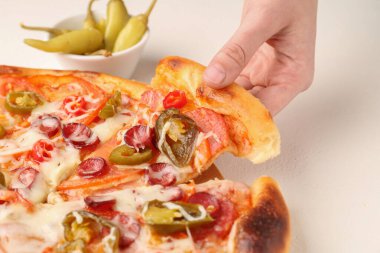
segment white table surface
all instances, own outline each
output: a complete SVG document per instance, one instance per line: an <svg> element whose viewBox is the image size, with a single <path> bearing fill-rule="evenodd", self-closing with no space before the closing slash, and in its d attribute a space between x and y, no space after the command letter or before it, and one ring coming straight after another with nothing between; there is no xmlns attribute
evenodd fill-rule
<svg viewBox="0 0 380 253"><path fill-rule="evenodd" d="M275 118L282 135L282 152L280 156L262 165L255 166L248 162L228 155L221 156L216 163L226 178L250 183L260 175L269 175L277 179L281 185L292 216L292 252L302 253L307 252L380 252L380 26L380 0L326 0L319 2L316 74L314 83L308 91L302 94ZM205 64L229 37L238 25L242 0L160 0L150 20L151 36L134 78L147 83L153 75L155 66L159 59L167 55L178 55L191 58ZM24 31L18 27L19 22L35 25L51 25L70 14L80 14L85 8L88 1L68 0L0 0L0 64L46 68L60 68L51 55L41 53L23 45L22 39L26 37L43 38L42 34ZM126 0L131 12L136 13L145 10L149 0ZM104 10L106 1L102 0L95 3L95 9Z"/></svg>

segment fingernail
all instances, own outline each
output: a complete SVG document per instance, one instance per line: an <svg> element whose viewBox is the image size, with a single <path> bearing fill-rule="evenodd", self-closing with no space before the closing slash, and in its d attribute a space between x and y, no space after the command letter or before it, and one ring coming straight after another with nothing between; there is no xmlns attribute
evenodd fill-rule
<svg viewBox="0 0 380 253"><path fill-rule="evenodd" d="M217 84L221 84L225 78L226 74L223 68L217 65L212 66L208 67L204 73L204 80L206 83Z"/></svg>

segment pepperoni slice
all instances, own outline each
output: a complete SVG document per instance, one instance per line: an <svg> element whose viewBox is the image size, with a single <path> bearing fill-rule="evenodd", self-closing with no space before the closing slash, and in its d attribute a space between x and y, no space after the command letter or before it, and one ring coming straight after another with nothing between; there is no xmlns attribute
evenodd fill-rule
<svg viewBox="0 0 380 253"><path fill-rule="evenodd" d="M114 197L110 196L88 196L84 198L84 201L88 208L100 212L106 212L111 211L113 210L116 203L116 199Z"/></svg>
<svg viewBox="0 0 380 253"><path fill-rule="evenodd" d="M26 188L30 188L34 182L36 177L39 172L33 168L32 167L28 167L23 169L22 170L18 175L18 179Z"/></svg>
<svg viewBox="0 0 380 253"><path fill-rule="evenodd" d="M62 131L63 137L76 148L78 149L87 148L95 148L97 144L101 143L100 142L99 138L94 134L90 128L83 124L79 123L71 123L64 125Z"/></svg>
<svg viewBox="0 0 380 253"><path fill-rule="evenodd" d="M237 212L232 202L228 200L219 200L220 209L218 213L217 217L214 218L215 220L211 225L203 226L192 229L192 235L195 241L206 239L205 238L214 233L217 237L224 238L228 235L231 229L234 222L238 216Z"/></svg>
<svg viewBox="0 0 380 253"><path fill-rule="evenodd" d="M32 124L37 127L41 132L45 134L50 138L56 135L60 129L61 128L61 124L59 119L56 117L48 115L43 115L45 116L40 116L38 120Z"/></svg>
<svg viewBox="0 0 380 253"><path fill-rule="evenodd" d="M156 185L159 184L165 186L169 186L175 184L177 180L176 177L177 173L175 169L172 165L165 163L155 163L150 165L148 170L147 171L148 183L152 185Z"/></svg>
<svg viewBox="0 0 380 253"><path fill-rule="evenodd" d="M101 176L108 172L108 166L104 158L98 157L93 157L85 160L80 163L77 169L77 172L80 177L85 178L93 178Z"/></svg>
<svg viewBox="0 0 380 253"><path fill-rule="evenodd" d="M141 125L136 125L126 131L124 138L125 143L131 147L135 148L136 150L140 149L144 149L146 147L151 147L152 145L152 129L148 128L147 126Z"/></svg>
<svg viewBox="0 0 380 253"><path fill-rule="evenodd" d="M215 218L219 215L220 205L218 200L215 196L210 194L206 192L197 192L189 197L188 202L190 203L199 204L203 206L210 214L213 218Z"/></svg>
<svg viewBox="0 0 380 253"><path fill-rule="evenodd" d="M38 163L47 161L51 159L52 158L52 154L51 154L54 149L54 143L48 140L38 140L34 145L32 150L31 155L34 161L38 162Z"/></svg>
<svg viewBox="0 0 380 253"><path fill-rule="evenodd" d="M141 97L140 101L148 106L152 111L156 111L161 108L162 108L163 95L159 92L154 90L148 90L141 95Z"/></svg>
<svg viewBox="0 0 380 253"><path fill-rule="evenodd" d="M119 247L123 249L128 247L136 240L139 235L141 227L137 220L134 218L130 216L124 214L120 214L115 218L117 223L119 224L119 227L121 231L121 235L119 243Z"/></svg>

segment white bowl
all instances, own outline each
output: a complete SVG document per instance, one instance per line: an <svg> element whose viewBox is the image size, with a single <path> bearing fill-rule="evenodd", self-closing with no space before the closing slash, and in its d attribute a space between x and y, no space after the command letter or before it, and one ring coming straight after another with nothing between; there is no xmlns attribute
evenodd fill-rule
<svg viewBox="0 0 380 253"><path fill-rule="evenodd" d="M140 41L132 47L122 51L112 54L112 56L107 57L100 55L81 55L57 53L54 54L60 65L65 69L87 71L92 71L106 73L112 75L126 78L130 78L133 74L142 54L144 47L148 40L149 36L149 31L146 32ZM57 23L54 27L68 29L81 29L85 15L77 15L65 19ZM93 12L98 21L101 16L99 12Z"/></svg>

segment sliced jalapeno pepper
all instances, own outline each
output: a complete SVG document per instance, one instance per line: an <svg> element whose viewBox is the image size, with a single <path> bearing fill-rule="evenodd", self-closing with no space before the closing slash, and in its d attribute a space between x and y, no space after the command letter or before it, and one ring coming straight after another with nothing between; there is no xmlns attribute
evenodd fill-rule
<svg viewBox="0 0 380 253"><path fill-rule="evenodd" d="M0 126L0 139L1 139L6 135L6 131L4 127L1 125Z"/></svg>
<svg viewBox="0 0 380 253"><path fill-rule="evenodd" d="M113 105L106 103L106 105L100 110L98 114L99 118L104 119L106 119L112 117L116 114L116 107Z"/></svg>
<svg viewBox="0 0 380 253"><path fill-rule="evenodd" d="M156 200L154 200L149 202L145 208L146 210L143 214L143 218L146 224L150 225L156 232L163 233L172 233L186 230L186 227L192 228L213 222L213 218L209 215L203 206L198 204L193 204L182 202L163 202Z"/></svg>
<svg viewBox="0 0 380 253"><path fill-rule="evenodd" d="M156 139L158 147L161 151L163 151L174 164L179 167L183 167L189 164L191 158L194 151L195 143L196 138L199 132L196 123L190 118L182 114L176 109L168 109L163 112L159 117L156 122L155 130L156 134Z"/></svg>
<svg viewBox="0 0 380 253"><path fill-rule="evenodd" d="M105 228L109 231L109 235L105 241L105 235L101 241L103 249L112 249L112 252L117 252L118 247L119 243L120 233L119 228L110 222L94 214L90 213L86 211L81 210L79 211L75 211L68 213L63 221L65 243L58 247L58 249L66 250L61 252L72 252L67 250L74 249L78 248L84 252L85 252L85 245L93 241L94 238L102 234Z"/></svg>
<svg viewBox="0 0 380 253"><path fill-rule="evenodd" d="M153 153L151 149L147 148L143 149L138 152L133 148L132 148L127 145L122 145L117 147L110 153L109 160L113 163L120 165L136 165L141 164L145 162L148 162L153 157Z"/></svg>
<svg viewBox="0 0 380 253"><path fill-rule="evenodd" d="M29 113L39 105L42 104L42 101L36 93L28 91L11 91L13 92L9 92L6 98L5 103L5 108L10 112L18 114L25 114Z"/></svg>
<svg viewBox="0 0 380 253"><path fill-rule="evenodd" d="M66 253L73 252L84 253L86 252L85 247L85 242L82 240L76 240L74 241L66 242L61 245L55 249L54 253Z"/></svg>
<svg viewBox="0 0 380 253"><path fill-rule="evenodd" d="M112 97L107 101L105 105L100 111L98 114L99 118L104 119L106 119L112 117L116 114L117 110L117 107L121 105L121 95L120 91L116 91Z"/></svg>

